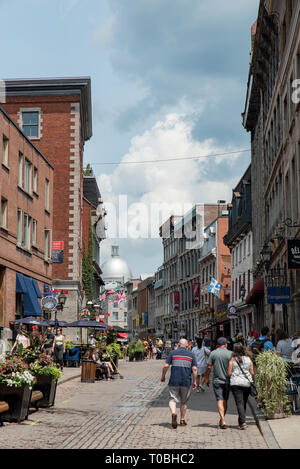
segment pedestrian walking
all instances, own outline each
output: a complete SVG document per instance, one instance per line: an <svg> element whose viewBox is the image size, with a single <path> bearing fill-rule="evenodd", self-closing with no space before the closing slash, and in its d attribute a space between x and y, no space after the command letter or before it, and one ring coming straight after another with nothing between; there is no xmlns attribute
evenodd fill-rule
<svg viewBox="0 0 300 469"><path fill-rule="evenodd" d="M203 384L205 383L205 376L207 368L207 361L209 356L211 352L209 348L205 346L205 341L201 338L197 338L196 340L196 344L197 344L192 350L193 354L194 353L197 365L197 387L196 392L200 392L200 390L205 393L205 388Z"/></svg>
<svg viewBox="0 0 300 469"><path fill-rule="evenodd" d="M53 343L55 336L53 332L52 331L51 327L47 327L46 333L44 339L43 351L48 355L50 356L52 353Z"/></svg>
<svg viewBox="0 0 300 469"><path fill-rule="evenodd" d="M243 430L247 428L246 419L246 407L251 388L251 383L253 383L254 371L253 362L247 354L245 347L239 343L234 345L232 357L229 362L228 371L228 375L230 378L230 388L234 397L238 413L238 429Z"/></svg>
<svg viewBox="0 0 300 469"><path fill-rule="evenodd" d="M292 340L288 335L283 329L277 329L276 332L276 337L275 341L276 347L276 353L287 362L292 362L292 356L294 349L292 345Z"/></svg>
<svg viewBox="0 0 300 469"><path fill-rule="evenodd" d="M173 429L177 428L177 411L176 406L178 402L180 405L180 426L184 426L187 425L185 418L187 408L187 404L191 391L191 383L194 390L197 388L197 364L193 353L187 349L188 345L188 341L185 339L180 339L179 346L176 350L171 351L167 358L164 366L162 372L161 382L165 382L166 373L171 366L171 374L169 382L169 393L170 397L169 402L169 406L172 416L171 424ZM190 382L193 374L193 384Z"/></svg>
<svg viewBox="0 0 300 469"><path fill-rule="evenodd" d="M217 341L217 350L212 351L208 359L207 370L205 377L205 381L208 387L210 383L209 377L213 368L213 388L217 402L218 410L220 416L219 427L222 429L227 429L225 419L227 408L227 403L230 392L230 379L228 375L228 370L229 362L232 356L232 351L227 350L228 342L225 337L220 337Z"/></svg>
<svg viewBox="0 0 300 469"><path fill-rule="evenodd" d="M153 344L151 338L148 342L148 347L147 345L148 351L147 349L148 353L148 359L152 359L153 355Z"/></svg>
<svg viewBox="0 0 300 469"><path fill-rule="evenodd" d="M264 326L261 330L261 336L253 341L249 344L249 347L254 356L261 352L266 351L273 351L274 349L273 343L271 342L270 337L270 332L268 327Z"/></svg>
<svg viewBox="0 0 300 469"><path fill-rule="evenodd" d="M53 344L52 351L54 355L56 363L60 365L61 370L63 370L63 359L65 351L65 337L66 336L62 335L62 331L61 329L57 329L57 334L54 338Z"/></svg>

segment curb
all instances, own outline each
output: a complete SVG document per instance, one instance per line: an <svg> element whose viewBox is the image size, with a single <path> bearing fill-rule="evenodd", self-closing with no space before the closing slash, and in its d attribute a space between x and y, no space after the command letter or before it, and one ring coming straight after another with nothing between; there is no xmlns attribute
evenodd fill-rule
<svg viewBox="0 0 300 469"><path fill-rule="evenodd" d="M267 445L269 449L281 449L278 443L268 422L261 410L257 408L257 405L255 400L251 398L248 399L248 404L250 408L254 418L257 426Z"/></svg>
<svg viewBox="0 0 300 469"><path fill-rule="evenodd" d="M59 381L58 381L57 385L63 384L69 381L79 377L82 375L80 374L76 374L78 375L69 376L71 377L66 377L65 379L63 378Z"/></svg>

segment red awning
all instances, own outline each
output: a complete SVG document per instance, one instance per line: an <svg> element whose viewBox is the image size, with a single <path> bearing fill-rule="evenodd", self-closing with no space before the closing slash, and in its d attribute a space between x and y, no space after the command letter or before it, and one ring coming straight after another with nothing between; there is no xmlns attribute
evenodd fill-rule
<svg viewBox="0 0 300 469"><path fill-rule="evenodd" d="M128 338L128 334L126 333L118 333L117 336L119 338Z"/></svg>
<svg viewBox="0 0 300 469"><path fill-rule="evenodd" d="M264 295L264 278L260 278L260 279L256 281L253 287L249 293L246 298L246 304L256 304Z"/></svg>

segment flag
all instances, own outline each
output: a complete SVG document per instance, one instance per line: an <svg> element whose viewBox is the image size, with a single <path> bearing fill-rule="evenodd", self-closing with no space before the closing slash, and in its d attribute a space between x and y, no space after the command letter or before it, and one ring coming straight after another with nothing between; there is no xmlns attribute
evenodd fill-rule
<svg viewBox="0 0 300 469"><path fill-rule="evenodd" d="M173 294L173 299L174 303L173 308L174 311L179 311L180 309L180 292L178 291L174 291Z"/></svg>
<svg viewBox="0 0 300 469"><path fill-rule="evenodd" d="M127 302L125 292L123 291L122 293L121 291L118 299L118 303L123 302L127 303L125 302Z"/></svg>
<svg viewBox="0 0 300 469"><path fill-rule="evenodd" d="M208 289L208 293L211 293L215 295L213 296L217 296L219 292L222 287L222 286L216 279L212 278L211 281L211 283Z"/></svg>
<svg viewBox="0 0 300 469"><path fill-rule="evenodd" d="M200 302L200 283L194 283L193 285L194 301L194 306L199 306Z"/></svg>

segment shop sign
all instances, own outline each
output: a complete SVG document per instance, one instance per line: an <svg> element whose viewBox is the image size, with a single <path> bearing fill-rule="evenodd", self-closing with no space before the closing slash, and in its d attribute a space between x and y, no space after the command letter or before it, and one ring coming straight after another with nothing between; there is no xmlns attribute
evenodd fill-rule
<svg viewBox="0 0 300 469"><path fill-rule="evenodd" d="M295 269L300 269L300 239L296 239L294 240L287 240L287 267L289 270L292 269L297 270Z"/></svg>
<svg viewBox="0 0 300 469"><path fill-rule="evenodd" d="M52 244L52 263L59 263L57 264L63 263L64 259L64 241L53 241Z"/></svg>
<svg viewBox="0 0 300 469"><path fill-rule="evenodd" d="M268 304L287 304L291 302L291 291L290 287L285 286L283 287L268 287L267 290L267 300Z"/></svg>
<svg viewBox="0 0 300 469"><path fill-rule="evenodd" d="M57 297L51 296L46 296L41 299L41 304L44 310L50 311L54 309L57 306L58 302L56 298Z"/></svg>
<svg viewBox="0 0 300 469"><path fill-rule="evenodd" d="M227 317L231 319L239 317L238 316L238 314L235 306L232 305L228 305L227 316Z"/></svg>

